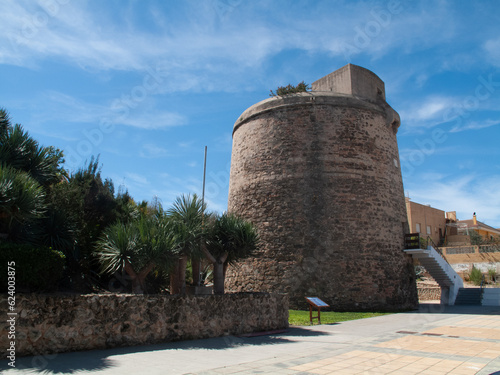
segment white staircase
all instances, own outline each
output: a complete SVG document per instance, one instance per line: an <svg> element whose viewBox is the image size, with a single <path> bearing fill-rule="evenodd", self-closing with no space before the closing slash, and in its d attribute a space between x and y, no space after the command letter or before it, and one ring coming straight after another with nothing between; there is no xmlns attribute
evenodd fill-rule
<svg viewBox="0 0 500 375"><path fill-rule="evenodd" d="M431 245L426 249L404 249L405 253L409 254L418 259L422 265L431 275L441 287L441 303L449 305L454 305L456 297L460 288L463 287L463 282L461 278L453 269L450 265Z"/></svg>

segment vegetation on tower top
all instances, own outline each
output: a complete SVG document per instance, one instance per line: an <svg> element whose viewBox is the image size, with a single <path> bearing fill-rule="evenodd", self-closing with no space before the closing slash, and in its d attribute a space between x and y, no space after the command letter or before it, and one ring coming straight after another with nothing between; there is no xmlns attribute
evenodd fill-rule
<svg viewBox="0 0 500 375"><path fill-rule="evenodd" d="M276 93L272 90L270 90L270 95L271 97L280 96L297 93L310 91L311 87L309 87L311 86L303 81L301 82L295 86L289 84L286 86L280 86L276 89Z"/></svg>

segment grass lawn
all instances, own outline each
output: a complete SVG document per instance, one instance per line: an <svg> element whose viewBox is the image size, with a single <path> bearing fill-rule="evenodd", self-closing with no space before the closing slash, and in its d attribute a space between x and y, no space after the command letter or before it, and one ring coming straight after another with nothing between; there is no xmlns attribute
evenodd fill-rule
<svg viewBox="0 0 500 375"><path fill-rule="evenodd" d="M367 318L386 315L391 313L367 312L321 312L321 324L330 324L345 321ZM289 310L289 325L310 325L309 316L309 310L305 311L297 310ZM317 310L313 312L313 316L317 316ZM317 324L317 319L313 320L313 324Z"/></svg>

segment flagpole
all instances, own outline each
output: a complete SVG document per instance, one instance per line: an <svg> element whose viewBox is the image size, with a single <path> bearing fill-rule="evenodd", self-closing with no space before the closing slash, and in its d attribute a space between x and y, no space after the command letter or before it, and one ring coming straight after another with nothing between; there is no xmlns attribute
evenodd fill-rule
<svg viewBox="0 0 500 375"><path fill-rule="evenodd" d="M204 157L204 163L203 178L202 197L202 218L204 215L204 206L205 190L206 172L207 151L207 146L205 146Z"/></svg>
<svg viewBox="0 0 500 375"><path fill-rule="evenodd" d="M202 229L204 225L204 213L205 191L206 171L207 151L207 146L205 146L204 153L204 160L203 177L202 198ZM198 279L198 286L200 286L202 274L201 264L201 260L200 262L199 272ZM201 238L201 241L203 241L203 238Z"/></svg>

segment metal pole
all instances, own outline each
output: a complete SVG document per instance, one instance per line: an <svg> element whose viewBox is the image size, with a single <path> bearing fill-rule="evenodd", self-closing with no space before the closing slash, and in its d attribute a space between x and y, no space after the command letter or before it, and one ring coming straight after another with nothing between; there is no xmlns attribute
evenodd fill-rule
<svg viewBox="0 0 500 375"><path fill-rule="evenodd" d="M206 171L207 152L207 146L205 146L204 155L204 164L203 179L202 198L202 218L204 215L204 205L205 189Z"/></svg>
<svg viewBox="0 0 500 375"><path fill-rule="evenodd" d="M206 171L207 151L207 146L205 146L204 155L204 164L203 177L202 198L202 229L204 225L204 209L205 191ZM201 264L201 260L200 262L199 273L198 282L198 286L200 286L202 274ZM203 238L201 238L201 241L203 241Z"/></svg>

